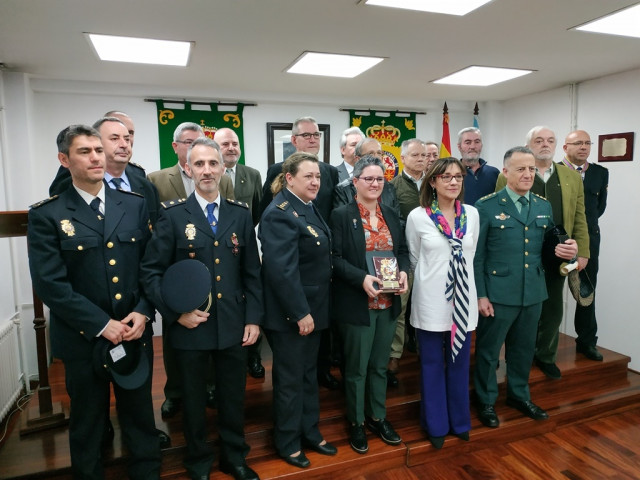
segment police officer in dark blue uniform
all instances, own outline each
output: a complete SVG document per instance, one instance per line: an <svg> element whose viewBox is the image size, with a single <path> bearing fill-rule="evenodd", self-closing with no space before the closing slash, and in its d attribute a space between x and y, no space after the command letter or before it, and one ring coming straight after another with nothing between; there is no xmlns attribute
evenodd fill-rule
<svg viewBox="0 0 640 480"><path fill-rule="evenodd" d="M108 420L109 380L95 372L92 365L92 353L100 336L114 344L141 339L154 310L139 288L139 262L150 234L148 214L144 199L138 194L111 190L104 185L105 157L99 133L91 127L73 124L58 135L58 159L71 173L72 185L61 194L32 206L29 214L28 237L30 270L35 291L51 311L50 332L53 357L61 358L65 366L66 385L71 401L69 437L73 473L75 477L91 479L103 478L101 451L102 436ZM159 479L160 461L159 439L156 433L151 394L151 376L141 387L129 390L113 383L124 444L131 453L128 469L130 477L136 479Z"/></svg>

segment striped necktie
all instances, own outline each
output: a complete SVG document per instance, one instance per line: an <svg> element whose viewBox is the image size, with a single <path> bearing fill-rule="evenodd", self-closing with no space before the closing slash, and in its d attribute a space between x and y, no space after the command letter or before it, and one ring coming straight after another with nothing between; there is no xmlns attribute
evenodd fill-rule
<svg viewBox="0 0 640 480"><path fill-rule="evenodd" d="M115 177L111 179L111 183L114 185L117 190L122 190L122 185L123 181L122 178L117 178Z"/></svg>

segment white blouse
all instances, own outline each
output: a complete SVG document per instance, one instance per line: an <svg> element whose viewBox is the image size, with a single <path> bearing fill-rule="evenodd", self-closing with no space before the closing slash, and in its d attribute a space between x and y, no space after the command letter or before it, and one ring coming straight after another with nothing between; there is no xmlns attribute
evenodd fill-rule
<svg viewBox="0 0 640 480"><path fill-rule="evenodd" d="M445 299L448 266L451 256L451 250L448 240L437 228L422 206L411 211L407 219L406 235L410 256L412 270L415 270L413 287L410 324L416 328L427 331L440 332L451 330L453 305ZM472 206L464 204L467 216L467 229L462 241L463 256L465 259L469 282L469 308L468 331L475 330L478 318L477 291L475 285L473 262L479 234L479 216L477 210Z"/></svg>

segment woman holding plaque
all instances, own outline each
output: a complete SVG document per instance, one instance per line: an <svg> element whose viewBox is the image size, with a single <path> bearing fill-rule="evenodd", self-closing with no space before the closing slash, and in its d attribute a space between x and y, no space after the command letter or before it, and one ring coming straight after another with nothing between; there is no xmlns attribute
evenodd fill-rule
<svg viewBox="0 0 640 480"><path fill-rule="evenodd" d="M332 318L338 322L343 340L345 365L344 378L348 421L350 422L350 445L357 453L365 453L369 450L364 424L387 444L396 445L402 441L387 419L385 406L387 382L386 369L397 318L401 307L399 294L406 291L409 262L403 229L395 212L378 201L385 183L385 168L380 159L367 154L355 164L353 174L356 195L353 201L334 210L331 217L331 227L334 238L333 253L334 268Z"/></svg>
<svg viewBox="0 0 640 480"><path fill-rule="evenodd" d="M420 206L413 210L407 218L406 233L412 265L415 269L414 284L412 295L411 325L415 327L421 363L421 424L435 448L442 448L446 434L450 433L464 440L469 440L470 420L469 393L469 364L471 333L476 327L478 318L477 297L474 279L473 260L479 233L479 217L476 208L462 203L464 174L466 170L457 158L440 158L432 165L423 181L420 196Z"/></svg>
<svg viewBox="0 0 640 480"><path fill-rule="evenodd" d="M288 463L300 468L307 468L311 463L303 451L303 447L324 455L335 455L338 449L325 441L318 429L319 411L317 360L321 331L329 327L329 301L332 270L331 263L331 237L329 229L313 203L318 193L321 179L317 155L297 151L283 163L282 171L272 184L273 200L261 216L259 235L263 254L262 273L266 316L263 328L273 352L274 442L279 455Z"/></svg>

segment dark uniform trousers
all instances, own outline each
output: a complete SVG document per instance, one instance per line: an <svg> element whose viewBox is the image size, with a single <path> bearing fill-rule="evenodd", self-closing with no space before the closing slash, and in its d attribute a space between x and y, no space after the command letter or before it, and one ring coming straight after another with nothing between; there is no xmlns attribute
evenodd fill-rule
<svg viewBox="0 0 640 480"><path fill-rule="evenodd" d="M246 205L220 198L219 220L215 235L194 193L185 201L164 202L154 235L147 248L141 270L142 280L145 290L169 327L165 332L174 350L176 362L182 385L183 418L187 449L184 464L190 476L208 475L214 462L214 453L207 440L206 401L206 384L211 372L210 357L215 361L214 378L217 385L218 415L218 431L221 447L221 461L234 465L243 465L249 448L244 439L244 399L246 379L246 349L241 345L245 327L249 323L261 326L264 314L262 286L260 278L260 262L251 215ZM170 309L165 303L161 288L162 278L169 266L183 259L197 259L207 267L211 275L213 303L206 321L191 330L178 324L180 314Z"/></svg>
<svg viewBox="0 0 640 480"><path fill-rule="evenodd" d="M138 264L149 235L147 207L142 196L105 188L105 219L100 221L94 212L79 195L72 185L57 197L33 206L29 214L28 236L30 269L35 291L51 309L50 333L53 356L62 359L65 366L65 383L71 402L69 438L73 478L103 479L102 437L108 421L110 381L96 374L92 362L92 352L98 335L110 319L122 319L132 311L153 317L153 307L141 294L138 282ZM131 455L128 465L128 475L135 479L159 478L160 464L160 450L153 412L150 376L144 385L134 390L124 390L114 383L117 411L125 445ZM147 356L152 356L151 327L148 323L142 338Z"/></svg>

